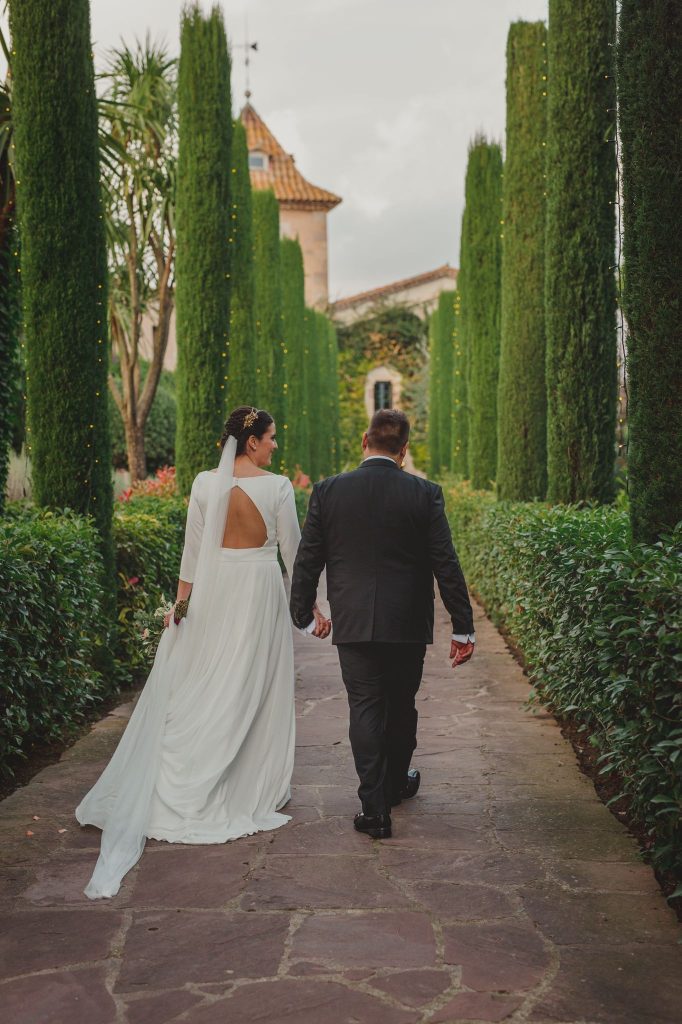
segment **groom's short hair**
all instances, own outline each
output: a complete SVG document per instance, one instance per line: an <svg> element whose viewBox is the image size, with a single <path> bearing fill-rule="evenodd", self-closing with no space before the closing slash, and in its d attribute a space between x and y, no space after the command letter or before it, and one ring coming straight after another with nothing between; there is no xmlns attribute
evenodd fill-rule
<svg viewBox="0 0 682 1024"><path fill-rule="evenodd" d="M409 440L410 424L406 414L396 409L383 409L376 412L372 418L367 433L369 447L374 450L386 452L396 456Z"/></svg>

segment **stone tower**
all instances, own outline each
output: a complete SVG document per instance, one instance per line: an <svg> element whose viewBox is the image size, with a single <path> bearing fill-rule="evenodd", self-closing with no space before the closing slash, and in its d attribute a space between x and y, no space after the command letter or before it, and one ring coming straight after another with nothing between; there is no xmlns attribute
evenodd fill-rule
<svg viewBox="0 0 682 1024"><path fill-rule="evenodd" d="M253 189L272 189L279 203L281 232L283 236L299 239L302 248L305 278L305 300L307 305L325 310L329 299L328 276L327 213L341 202L341 198L307 181L299 171L291 154L287 154L249 102L239 114L246 130L251 182Z"/></svg>

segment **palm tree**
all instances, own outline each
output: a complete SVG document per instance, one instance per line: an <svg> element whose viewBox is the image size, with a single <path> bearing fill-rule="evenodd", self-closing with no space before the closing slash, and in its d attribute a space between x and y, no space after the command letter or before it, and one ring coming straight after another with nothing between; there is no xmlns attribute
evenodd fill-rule
<svg viewBox="0 0 682 1024"><path fill-rule="evenodd" d="M124 423L129 469L133 481L146 476L144 430L157 388L165 356L174 301L175 205L175 180L177 144L176 63L162 46L152 44L148 36L144 44L112 50L102 79L108 84L100 103L100 120L106 136L112 143L102 164L103 183L107 194L107 229L110 274L109 291L109 316L114 355L120 367L120 376L111 373L108 384ZM145 343L142 327L145 316L151 325L151 343ZM143 355L148 362L145 375L140 371Z"/></svg>

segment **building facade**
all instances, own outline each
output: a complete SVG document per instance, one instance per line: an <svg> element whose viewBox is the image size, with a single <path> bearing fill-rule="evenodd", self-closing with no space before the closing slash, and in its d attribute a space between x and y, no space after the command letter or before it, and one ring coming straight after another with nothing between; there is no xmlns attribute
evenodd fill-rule
<svg viewBox="0 0 682 1024"><path fill-rule="evenodd" d="M343 298L331 304L330 312L334 319L343 324L352 323L370 313L374 309L383 305L402 305L424 319L436 308L441 291L456 289L458 270L446 264L432 271L394 282L390 284Z"/></svg>

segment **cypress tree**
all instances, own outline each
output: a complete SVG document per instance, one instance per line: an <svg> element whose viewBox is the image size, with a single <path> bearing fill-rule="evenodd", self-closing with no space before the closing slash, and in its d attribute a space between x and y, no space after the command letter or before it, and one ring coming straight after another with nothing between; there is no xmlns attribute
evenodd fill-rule
<svg viewBox="0 0 682 1024"><path fill-rule="evenodd" d="M466 478L468 470L468 419L467 396L467 372L463 333L461 326L461 299L459 290L455 292L454 307L453 354L452 389L451 402L452 409L451 470L457 477Z"/></svg>
<svg viewBox="0 0 682 1024"><path fill-rule="evenodd" d="M431 477L439 476L441 459L440 432L441 423L440 408L440 338L439 321L440 311L438 306L432 313L429 319L428 329L429 349L429 389L428 422L429 472Z"/></svg>
<svg viewBox="0 0 682 1024"><path fill-rule="evenodd" d="M472 484L476 489L490 488L495 477L497 462L497 398L500 334L500 276L501 264L502 156L500 146L478 136L470 146L465 185L465 209L462 228L460 289L462 298L464 341L467 354L468 430L468 467Z"/></svg>
<svg viewBox="0 0 682 1024"><path fill-rule="evenodd" d="M268 410L273 416L276 422L279 447L277 455L282 459L285 434L284 429L286 418L282 329L280 245L279 228L279 205L272 190L255 190L252 195L253 214L254 264L255 288L254 292L256 339L256 400L259 406Z"/></svg>
<svg viewBox="0 0 682 1024"><path fill-rule="evenodd" d="M322 371L320 347L318 315L315 310L305 307L304 312L305 357L306 363L306 389L305 406L308 425L308 454L305 463L306 471L313 481L317 481L323 473L323 428L320 424L323 403L320 390L324 385Z"/></svg>
<svg viewBox="0 0 682 1024"><path fill-rule="evenodd" d="M548 40L547 209L545 293L547 344L547 411L548 499L565 503L591 499L607 502L613 498L614 480L616 385L616 348L614 250L615 226L615 91L613 49L616 17L615 0L550 0Z"/></svg>
<svg viewBox="0 0 682 1024"><path fill-rule="evenodd" d="M450 472L452 464L453 411L452 395L453 381L455 314L455 291L446 290L439 295L438 308L438 321L440 360L438 410L439 422L440 473Z"/></svg>
<svg viewBox="0 0 682 1024"><path fill-rule="evenodd" d="M507 88L506 143L503 194L503 231L501 289L501 331L498 406L497 492L500 499L519 500L543 499L546 491L546 410L544 290L546 109L547 101L546 28L544 23L516 22L510 26L507 44Z"/></svg>
<svg viewBox="0 0 682 1024"><path fill-rule="evenodd" d="M330 392L330 424L328 462L328 474L340 473L341 467L340 406L339 383L339 360L338 339L336 329L332 321L326 318L327 338L327 352L328 356L327 369Z"/></svg>
<svg viewBox="0 0 682 1024"><path fill-rule="evenodd" d="M675 130L682 104L682 75L679 67L682 44L682 7L674 0L622 0L617 57L623 177L624 250L624 303L628 324L629 422L629 475L631 519L635 540L652 543L682 520L682 403L682 356L679 291L682 276L679 171L682 161L679 131Z"/></svg>
<svg viewBox="0 0 682 1024"><path fill-rule="evenodd" d="M177 239L176 274L176 315L178 350L177 384L178 416L176 447L177 480L181 491L187 493L196 474L216 462L216 444L221 432L228 374L227 340L230 312L231 238L231 138L230 63L222 16L217 7L205 18L196 5L186 9L182 17L178 89L179 142L176 211Z"/></svg>
<svg viewBox="0 0 682 1024"><path fill-rule="evenodd" d="M284 237L280 242L282 293L282 324L284 347L285 374L287 389L286 458L287 472L294 474L297 466L306 473L310 472L308 464L309 454L309 435L306 403L307 393L307 370L305 354L306 344L304 317L304 276L302 250L298 241Z"/></svg>
<svg viewBox="0 0 682 1024"><path fill-rule="evenodd" d="M16 229L11 211L0 211L0 513L4 510L5 494L9 465L10 448L16 432L16 422L19 405L19 387L20 375L18 355L19 301L19 262L15 255L17 248ZM2 186L2 162L0 157L0 189Z"/></svg>
<svg viewBox="0 0 682 1024"><path fill-rule="evenodd" d="M253 405L256 401L256 344L254 258L252 208L252 194L248 164L248 153L245 128L240 120L233 123L232 146L232 208L229 241L231 245L231 290L228 379L226 410L230 410L240 405Z"/></svg>
<svg viewBox="0 0 682 1024"><path fill-rule="evenodd" d="M107 390L107 264L99 176L98 125L88 1L84 0L13 0L11 10L13 104L17 173L17 206L21 244L21 270L27 369L27 391L34 498L39 505L70 508L93 515L100 531L107 567L114 567L111 539L112 492Z"/></svg>
<svg viewBox="0 0 682 1024"><path fill-rule="evenodd" d="M332 323L323 312L313 311L316 324L317 368L319 384L316 398L309 384L310 401L309 410L311 433L315 438L314 443L311 435L311 457L315 460L314 469L319 477L331 475L337 471L338 395L338 356L336 350L336 333Z"/></svg>
<svg viewBox="0 0 682 1024"><path fill-rule="evenodd" d="M325 314L317 312L320 349L320 421L318 425L321 465L320 472L322 476L333 475L339 471L340 445L339 426L338 342L334 324Z"/></svg>

